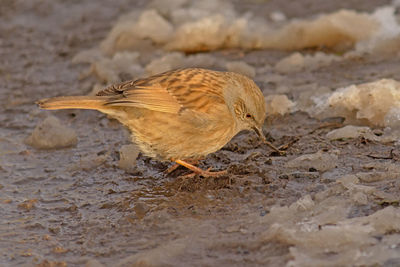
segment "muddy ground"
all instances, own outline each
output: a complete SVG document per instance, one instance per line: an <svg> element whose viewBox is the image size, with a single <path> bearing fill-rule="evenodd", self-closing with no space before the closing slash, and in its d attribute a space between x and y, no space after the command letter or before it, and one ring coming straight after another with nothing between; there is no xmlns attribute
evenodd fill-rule
<svg viewBox="0 0 400 267"><path fill-rule="evenodd" d="M87 94L95 78L80 79L81 72L88 66L72 64L71 59L76 53L96 45L103 39L122 12L144 6L146 1L123 0L111 1L64 1L2 1L0 11L0 266L97 266L101 263L107 266L140 264L152 266L282 266L293 260L292 243L281 238L265 237L270 225L265 221L272 207L290 205L308 194L313 200L318 193L326 192L337 186L336 180L340 175L356 173L364 170L365 165L378 163L398 163L399 146L394 143L385 144L361 139L327 141L326 133L341 126L341 120L319 121L299 112L281 117L269 118L264 127L267 138L277 146L286 146L287 156L276 155L267 147L260 144L254 133L242 132L221 150L209 156L199 165L203 168L228 169L230 175L217 179L206 179L199 177L184 180L178 177L188 171L182 168L169 175L163 173L170 165L139 155L137 165L130 174L118 168L119 147L130 142L128 132L119 123L97 112L76 110L50 112L38 110L34 102L42 97ZM293 88L315 83L333 88L385 78L400 79L400 65L397 57L368 56L358 60L341 61L319 69L289 74L281 84ZM281 10L290 18L338 10L343 7L369 12L390 1L324 1L312 0L292 1L288 4L277 1L235 1L238 10L250 10L260 15L267 10ZM24 144L24 140L40 121L51 113L75 130L79 139L76 147L56 150L36 150ZM321 151L340 151L340 155L333 175L324 175L314 169L296 171L287 169L284 164L299 155ZM346 218L368 216L388 206L398 206L398 201L384 201L369 197L366 203L346 202ZM248 51L241 59L258 68L267 62L273 64L291 53L279 51ZM398 179L377 181L371 186L398 199L400 192ZM277 84L257 82L265 94L273 94ZM241 51L212 52L218 57L237 58ZM378 264L389 266L400 266L400 258L390 258ZM327 253L320 262L342 255ZM346 199L352 198L348 193L336 197ZM326 208L335 208L335 202L331 202Z"/></svg>

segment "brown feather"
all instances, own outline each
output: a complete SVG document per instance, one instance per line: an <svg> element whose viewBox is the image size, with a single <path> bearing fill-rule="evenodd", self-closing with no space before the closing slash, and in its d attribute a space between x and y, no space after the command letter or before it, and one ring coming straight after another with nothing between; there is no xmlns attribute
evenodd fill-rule
<svg viewBox="0 0 400 267"><path fill-rule="evenodd" d="M97 110L103 108L103 105L106 103L107 99L103 97L89 96L63 96L61 97L48 98L36 101L40 108L45 109L51 110L64 109L95 109Z"/></svg>
<svg viewBox="0 0 400 267"><path fill-rule="evenodd" d="M110 98L106 105L111 106L132 107L145 108L156 111L171 113L177 113L183 109L189 109L200 112L209 112L209 102L223 105L225 102L223 96L223 89L225 84L215 82L215 80L223 80L223 73L206 71L194 68L195 69L185 69L170 71L151 77L134 81L130 81L111 86L98 93L97 96L109 96Z"/></svg>
<svg viewBox="0 0 400 267"><path fill-rule="evenodd" d="M176 160L188 158L200 158L221 148L234 136L242 130L256 128L260 133L265 117L265 101L261 91L253 81L242 75L230 72L221 72L196 68L190 68L165 72L148 78L125 82L109 86L95 96L81 96L59 97L40 100L38 103L41 108L50 109L80 108L85 109L96 109L116 118L131 130L133 139L146 155L165 160ZM250 113L250 119L245 118Z"/></svg>

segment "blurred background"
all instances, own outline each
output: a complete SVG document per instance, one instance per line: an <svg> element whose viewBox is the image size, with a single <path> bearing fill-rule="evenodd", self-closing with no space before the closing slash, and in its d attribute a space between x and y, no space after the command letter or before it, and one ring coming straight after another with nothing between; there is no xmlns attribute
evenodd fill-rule
<svg viewBox="0 0 400 267"><path fill-rule="evenodd" d="M194 265L217 266L344 266L348 265L377 266L400 266L400 163L400 75L399 52L400 44L399 1L240 0L172 0L138 1L131 0L99 1L53 0L1 0L0 8L0 266L186 266ZM44 97L94 94L110 84L186 67L198 67L243 73L256 81L263 92L267 103L268 118L264 127L268 140L287 152L285 156L279 156L260 144L252 133L241 133L220 151L207 157L199 167L229 168L230 176L222 179L180 179L183 169L168 177L163 172L170 164L145 157L131 144L128 131L115 121L94 111L70 110L52 112L39 110L34 103Z"/></svg>

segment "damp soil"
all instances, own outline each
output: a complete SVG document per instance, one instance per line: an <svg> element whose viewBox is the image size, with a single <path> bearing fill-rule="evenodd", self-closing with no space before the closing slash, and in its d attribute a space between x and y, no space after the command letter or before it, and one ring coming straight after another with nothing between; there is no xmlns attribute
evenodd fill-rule
<svg viewBox="0 0 400 267"><path fill-rule="evenodd" d="M0 10L0 266L81 266L87 264L111 266L119 264L126 266L137 261L137 255L152 262L166 263L172 266L200 265L205 266L282 266L290 260L290 245L277 239L267 242L260 240L258 235L267 229L258 219L267 215L271 207L289 205L306 195L314 195L333 186L336 180L324 177L314 169L294 173L285 167L285 163L298 156L319 151L340 151L336 173L356 173L366 164L377 161L396 162L396 158L390 156L395 146L361 139L331 142L326 139L326 133L341 126L341 120L320 121L300 112L267 120L264 129L269 141L285 149L286 155L278 155L260 142L254 133L242 132L221 150L209 156L198 165L203 169L228 170L228 174L220 178L180 178L189 172L182 167L167 176L164 172L172 163L156 161L140 154L135 168L130 174L118 168L118 151L121 146L130 142L128 131L115 121L95 111L70 110L50 112L77 132L79 140L76 147L56 150L36 150L24 144L24 140L39 122L51 113L38 109L34 102L40 98L61 95L76 95L88 93L94 78L81 79L81 74L88 66L72 64L71 59L76 53L94 46L104 38L120 14L134 8L143 8L146 1L121 0L113 1L88 1L35 0L31 1L2 1ZM283 83L288 87L305 86L317 83L331 88L383 78L400 79L400 65L395 59L370 56L358 60L335 63L317 70L303 71L288 75ZM334 1L296 1L296 6L282 5L281 1L236 1L238 8L260 13L269 9L281 10L290 17L303 17L315 13L326 13L345 7L368 12L389 1L349 1L343 6ZM248 51L244 54L236 51L213 52L216 56L238 58L258 68L267 62L272 64L290 53L274 51ZM355 206L350 216L364 216L388 206L372 201L361 208ZM258 82L265 94L272 94L279 84ZM379 181L374 185L389 193L400 189L389 185L387 181Z"/></svg>

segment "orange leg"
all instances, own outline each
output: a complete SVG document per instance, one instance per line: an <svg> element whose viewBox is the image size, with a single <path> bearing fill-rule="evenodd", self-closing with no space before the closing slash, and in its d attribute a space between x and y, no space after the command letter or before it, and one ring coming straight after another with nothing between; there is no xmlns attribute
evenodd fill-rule
<svg viewBox="0 0 400 267"><path fill-rule="evenodd" d="M165 174L169 174L176 170L180 165L176 163L164 171Z"/></svg>
<svg viewBox="0 0 400 267"><path fill-rule="evenodd" d="M165 174L169 174L171 173L181 166L183 165L176 163L170 167L166 170L164 172ZM185 162L193 165L197 165L199 162L198 160L188 159L186 160L185 161Z"/></svg>
<svg viewBox="0 0 400 267"><path fill-rule="evenodd" d="M227 170L214 172L208 171L211 169L205 170L203 170L185 161L181 160L175 160L176 163L185 167L189 169L195 173L193 174L197 174L202 176L206 178L209 177L218 177L227 174ZM189 174L188 176L193 176ZM172 167L174 167L173 165Z"/></svg>

